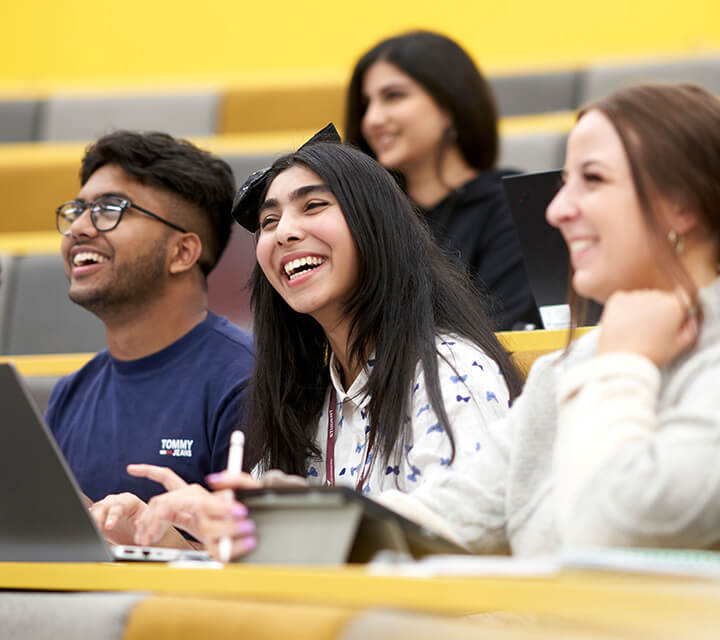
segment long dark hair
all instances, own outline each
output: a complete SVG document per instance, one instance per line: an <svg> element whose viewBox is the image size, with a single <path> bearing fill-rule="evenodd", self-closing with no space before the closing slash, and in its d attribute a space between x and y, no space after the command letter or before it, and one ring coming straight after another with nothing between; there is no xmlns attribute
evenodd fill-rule
<svg viewBox="0 0 720 640"><path fill-rule="evenodd" d="M466 338L480 346L499 365L513 398L520 392L521 378L494 334L464 270L438 247L408 200L387 171L365 154L341 144L317 143L276 160L268 174L265 190L279 173L297 164L314 171L335 195L358 249L358 287L344 307L352 321L350 333L350 361L366 358L374 350L376 358L365 389L370 395L370 442L381 458L388 461L408 437L405 421L415 370L419 362L423 367L431 403L454 446L451 429L440 392L435 341L437 333L452 333ZM295 474L305 474L307 454L320 454L315 441L318 420L330 382L325 354L327 341L321 326L310 316L294 312L270 284L257 264L251 279L254 330L257 346L255 376L251 391L248 433L259 434L259 442L248 452L252 460Z"/></svg>
<svg viewBox="0 0 720 640"><path fill-rule="evenodd" d="M430 95L439 107L451 114L456 138L446 136L446 144L456 143L467 163L478 171L486 171L494 166L498 155L499 141L497 125L497 109L491 86L464 49L448 37L430 31L415 31L382 40L360 58L353 71L347 92L345 121L346 141L374 158L374 153L362 134L361 125L367 106L363 91L363 83L366 72L375 62L385 61L395 66L419 83Z"/></svg>

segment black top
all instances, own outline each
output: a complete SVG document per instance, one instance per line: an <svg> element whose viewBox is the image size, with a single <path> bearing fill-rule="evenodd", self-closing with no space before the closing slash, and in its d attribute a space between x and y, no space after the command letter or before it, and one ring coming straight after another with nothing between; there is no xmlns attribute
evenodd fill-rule
<svg viewBox="0 0 720 640"><path fill-rule="evenodd" d="M488 311L496 330L510 330L530 322L540 329L542 324L530 286L519 240L501 182L501 176L509 173L496 170L482 173L454 190L445 198L433 207L424 211L428 223L438 242L452 251L458 252L460 258L464 262L480 291L490 295L490 307Z"/></svg>

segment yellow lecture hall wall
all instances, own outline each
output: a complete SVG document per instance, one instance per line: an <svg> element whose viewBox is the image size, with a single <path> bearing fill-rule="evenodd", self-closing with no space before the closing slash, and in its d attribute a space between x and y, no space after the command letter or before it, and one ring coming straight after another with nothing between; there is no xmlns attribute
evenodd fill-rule
<svg viewBox="0 0 720 640"><path fill-rule="evenodd" d="M720 3L716 0L605 0L601 3L580 3L575 0L445 0L366 0L352 3L341 0L290 1L210 0L202 2L183 0L36 0L32 2L5 1L0 22L0 84L21 87L78 81L81 85L105 79L197 78L259 72L264 75L302 68L346 73L359 53L382 36L412 28L430 28L448 33L463 43L489 72L545 66L560 67L597 58L699 53L720 47Z"/></svg>

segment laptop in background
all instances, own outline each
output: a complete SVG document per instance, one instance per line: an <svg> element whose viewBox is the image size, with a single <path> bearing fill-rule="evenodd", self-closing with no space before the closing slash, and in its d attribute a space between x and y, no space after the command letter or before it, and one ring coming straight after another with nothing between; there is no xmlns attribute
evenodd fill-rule
<svg viewBox="0 0 720 640"><path fill-rule="evenodd" d="M503 176L503 184L520 241L532 291L541 314L545 328L558 328L552 317L559 315L570 320L567 308L569 272L568 250L560 232L545 221L546 209L561 185L561 170ZM584 325L596 325L602 312L602 306L593 301L589 301Z"/></svg>
<svg viewBox="0 0 720 640"><path fill-rule="evenodd" d="M114 546L107 544L91 516L80 489L51 433L20 376L11 364L0 364L0 410L2 414L1 438L3 459L0 468L0 561L31 562L103 562L117 560L132 560L166 562L176 560L210 558L205 552L190 551L152 547Z"/></svg>

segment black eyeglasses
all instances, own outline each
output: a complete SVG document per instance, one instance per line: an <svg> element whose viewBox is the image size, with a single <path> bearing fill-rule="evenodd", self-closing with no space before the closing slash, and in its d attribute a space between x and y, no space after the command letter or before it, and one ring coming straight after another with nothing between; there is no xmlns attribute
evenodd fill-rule
<svg viewBox="0 0 720 640"><path fill-rule="evenodd" d="M79 218L89 206L92 225L100 232L110 231L117 227L128 208L132 208L171 227L183 233L188 233L185 229L133 203L129 199L117 196L102 196L92 203L79 200L70 201L59 206L56 211L56 225L59 232L63 235L69 235L73 222Z"/></svg>

